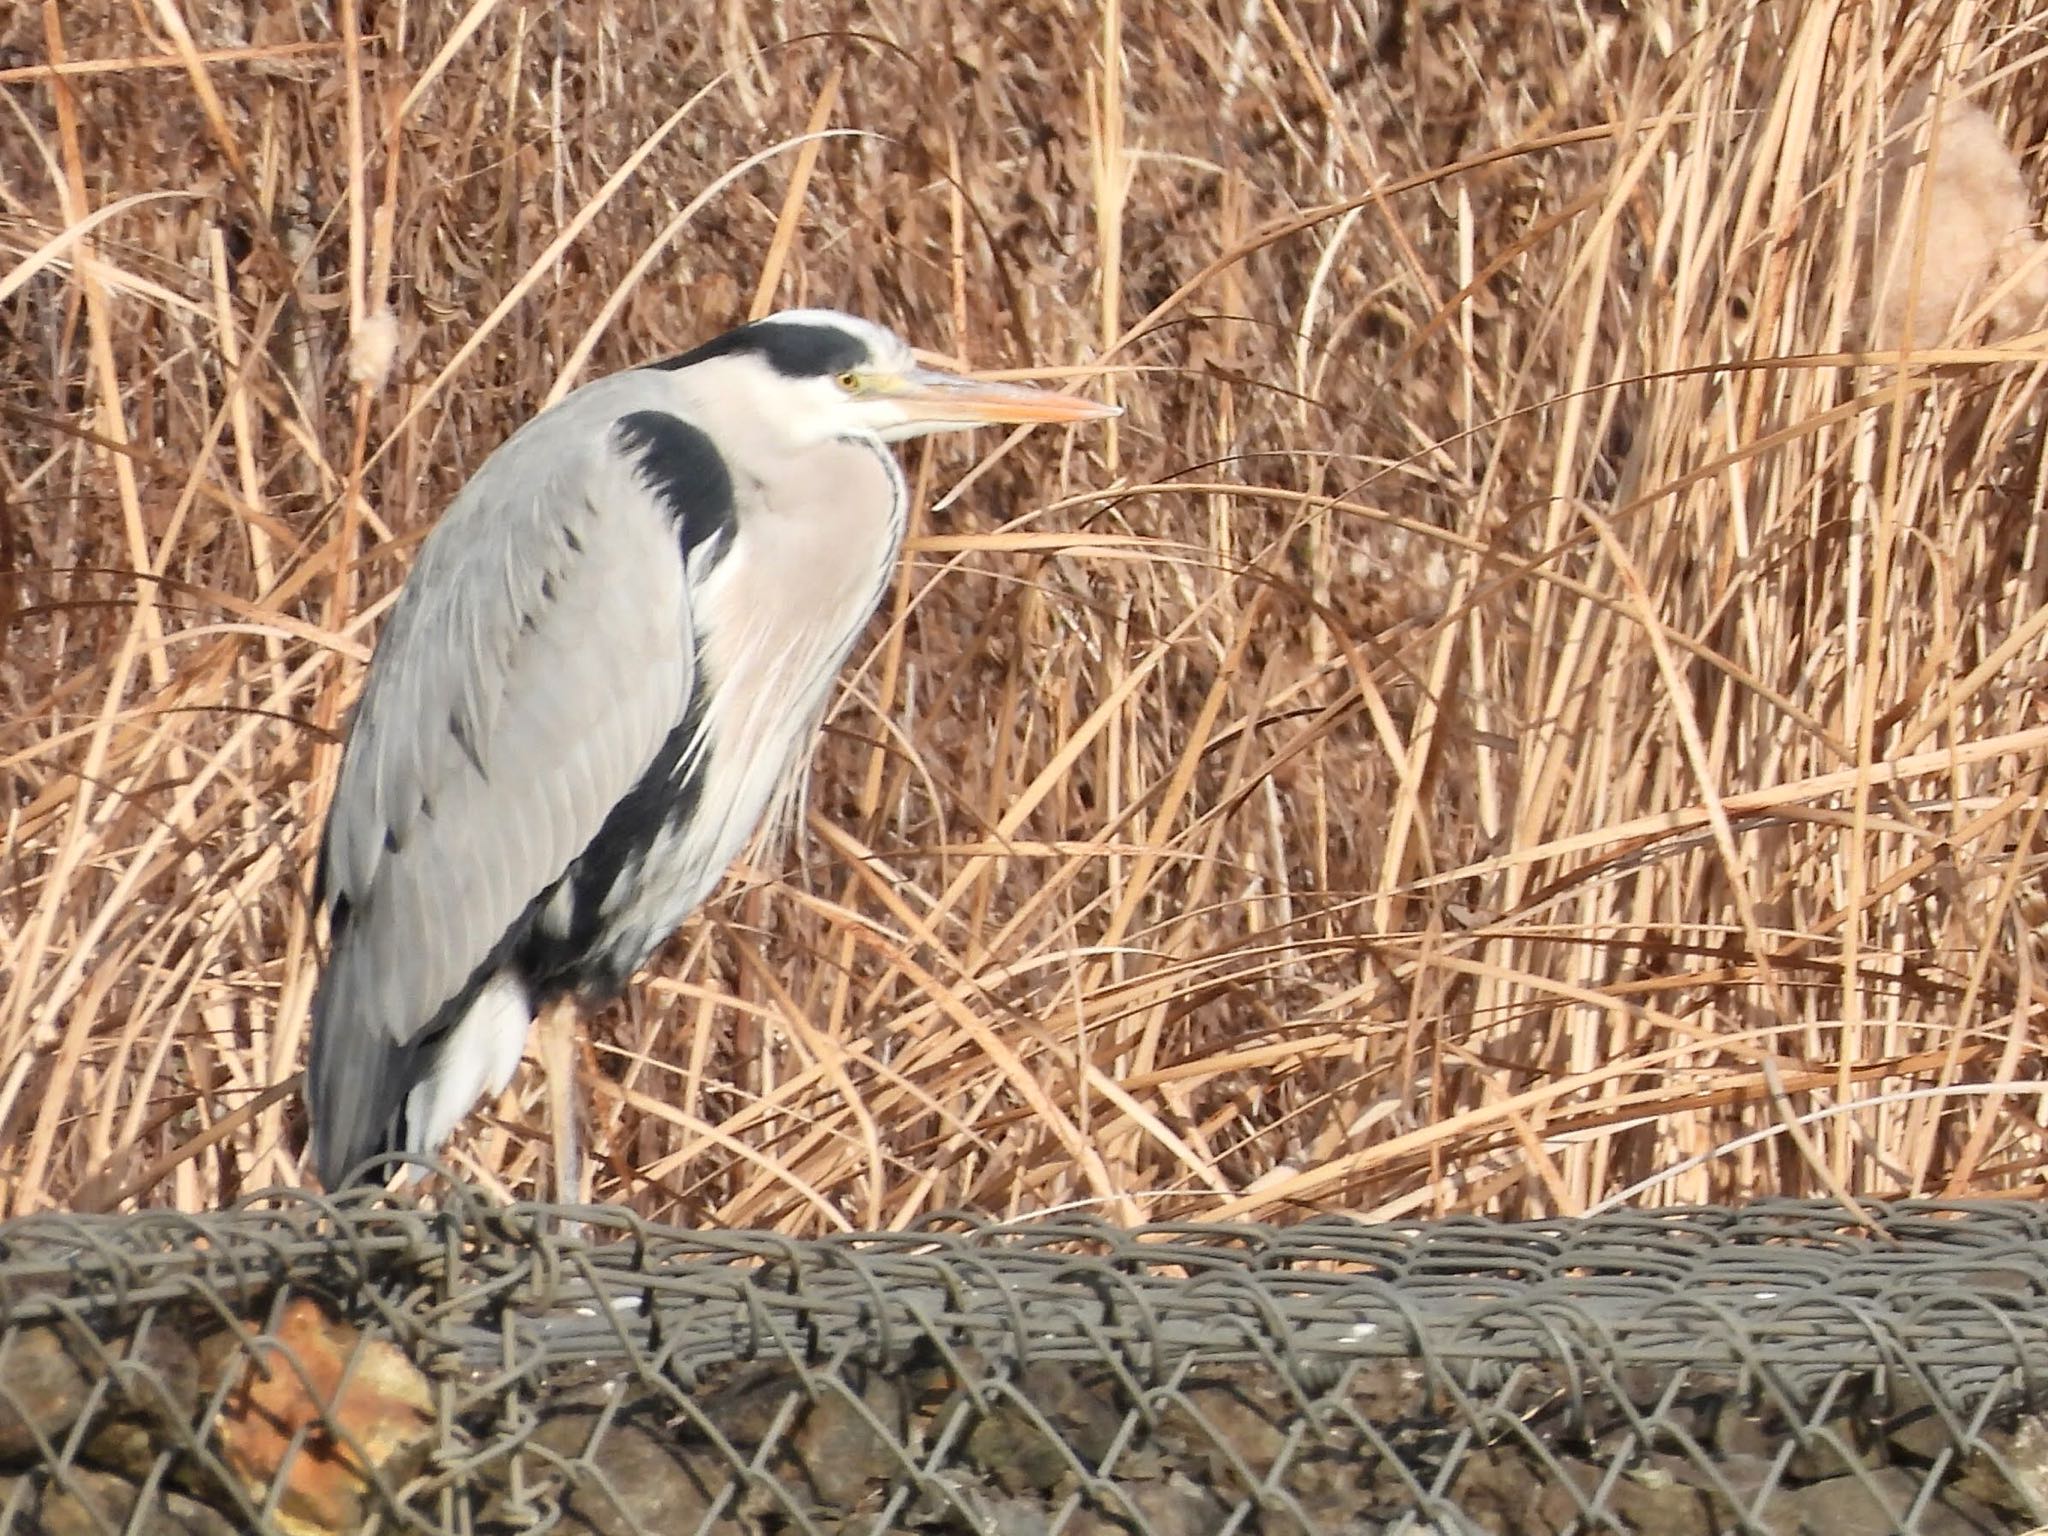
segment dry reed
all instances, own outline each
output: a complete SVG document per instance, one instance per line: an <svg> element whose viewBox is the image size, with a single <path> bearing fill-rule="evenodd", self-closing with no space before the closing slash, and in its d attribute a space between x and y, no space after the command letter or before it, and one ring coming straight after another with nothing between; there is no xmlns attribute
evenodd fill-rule
<svg viewBox="0 0 2048 1536"><path fill-rule="evenodd" d="M836 303L970 363L1069 369L1130 408L1116 429L920 449L913 553L833 712L799 849L743 869L593 1030L581 1070L600 1195L690 1222L823 1229L1085 1202L1118 1217L1584 1211L1606 1201L2041 1188L2043 633L2041 334L2008 319L2039 265L1993 270L1887 367L1857 358L1879 243L1927 282L1908 223L1943 161L1898 157L1910 92L1972 103L1971 127L2021 151L1993 179L2041 208L2048 12L2016 0L1955 5L1250 3L744 5L24 0L0 17L0 1206L211 1203L301 1173L296 1071L318 951L308 870L345 708L410 552L456 485L523 415L589 374L681 347L768 304ZM545 1166L539 1082L528 1074L451 1149L467 1172L523 1191Z"/></svg>

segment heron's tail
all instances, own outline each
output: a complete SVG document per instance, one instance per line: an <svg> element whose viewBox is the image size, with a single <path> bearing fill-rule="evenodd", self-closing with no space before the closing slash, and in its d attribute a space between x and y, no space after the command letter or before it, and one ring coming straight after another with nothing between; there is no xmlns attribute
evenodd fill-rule
<svg viewBox="0 0 2048 1536"><path fill-rule="evenodd" d="M353 1017L330 985L338 976L331 966L315 996L307 1089L315 1170L329 1191L343 1189L369 1160L394 1151L431 1157L482 1095L501 1093L516 1069L533 1015L530 996L522 980L510 970L494 973L449 1012L454 1024L427 1030L410 1040L397 1040L378 1020Z"/></svg>

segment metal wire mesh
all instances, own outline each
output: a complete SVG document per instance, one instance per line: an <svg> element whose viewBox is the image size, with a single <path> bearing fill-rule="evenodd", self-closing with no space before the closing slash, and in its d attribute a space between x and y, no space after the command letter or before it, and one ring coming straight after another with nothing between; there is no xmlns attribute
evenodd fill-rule
<svg viewBox="0 0 2048 1536"><path fill-rule="evenodd" d="M1383 1228L1326 1218L1282 1228L938 1221L909 1232L811 1241L654 1228L617 1211L501 1207L445 1190L432 1210L386 1196L338 1202L278 1193L214 1217L38 1218L0 1228L0 1530L66 1532L689 1532L1284 1533L2023 1532L2048 1521L2048 1213L2016 1203L1878 1205L1867 1228L1836 1207L1787 1202L1510 1225L1464 1220Z"/></svg>

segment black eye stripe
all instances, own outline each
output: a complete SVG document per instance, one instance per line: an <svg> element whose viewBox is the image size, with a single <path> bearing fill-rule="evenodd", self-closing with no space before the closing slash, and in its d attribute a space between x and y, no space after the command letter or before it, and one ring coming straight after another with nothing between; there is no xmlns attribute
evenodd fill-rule
<svg viewBox="0 0 2048 1536"><path fill-rule="evenodd" d="M790 378L831 377L872 364L874 359L864 339L832 325L768 318L732 330L686 353L649 365L658 369L679 370L718 357L750 352L762 357L778 373Z"/></svg>

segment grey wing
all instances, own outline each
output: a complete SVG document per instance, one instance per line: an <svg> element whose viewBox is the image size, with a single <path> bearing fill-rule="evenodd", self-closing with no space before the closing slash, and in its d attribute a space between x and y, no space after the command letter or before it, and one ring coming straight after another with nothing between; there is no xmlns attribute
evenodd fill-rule
<svg viewBox="0 0 2048 1536"><path fill-rule="evenodd" d="M613 433L619 394L593 386L531 423L488 460L435 529L380 640L350 732L322 853L322 896L333 916L333 945L315 1006L312 1083L314 1123L331 1145L373 1139L407 1085L389 1079L446 1006L465 992L534 900L562 876L686 714L694 668L685 566L672 515Z"/></svg>

